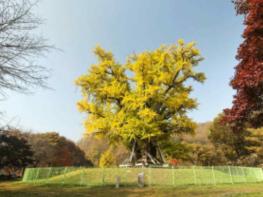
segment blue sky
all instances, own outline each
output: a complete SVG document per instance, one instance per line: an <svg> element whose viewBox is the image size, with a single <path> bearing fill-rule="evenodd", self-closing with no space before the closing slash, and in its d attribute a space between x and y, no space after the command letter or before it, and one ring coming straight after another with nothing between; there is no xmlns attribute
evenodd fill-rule
<svg viewBox="0 0 263 197"><path fill-rule="evenodd" d="M76 102L81 97L79 91L74 84L74 79L88 70L89 65L96 62L92 49L98 44L112 51L120 62L124 62L126 56L134 52L139 52L156 48L163 44L172 44L182 37L186 42L195 41L205 59L197 69L206 73L207 79L203 85L194 84L193 97L198 98L199 108L188 115L198 122L210 121L225 108L231 106L232 96L234 92L229 85L229 81L234 74L234 67L237 63L235 59L237 48L242 41L241 35L243 30L242 17L236 16L231 0L98 0L42 0L33 12L45 19L45 24L41 26L40 31L48 40L63 52L53 51L37 60L42 64L52 69L52 75L47 84L55 90L36 89L34 94L26 95L9 92L7 100L1 101L2 109L5 113L2 123L10 123L25 129L37 132L56 131L69 138L76 141L84 134L82 125L85 115L78 112L76 108Z"/></svg>

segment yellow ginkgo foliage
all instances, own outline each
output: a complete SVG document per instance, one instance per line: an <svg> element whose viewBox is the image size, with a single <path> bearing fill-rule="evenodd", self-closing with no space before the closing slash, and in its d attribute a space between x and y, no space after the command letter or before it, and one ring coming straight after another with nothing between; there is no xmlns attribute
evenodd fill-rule
<svg viewBox="0 0 263 197"><path fill-rule="evenodd" d="M131 161L141 158L149 158L152 162L161 163L162 159L158 146L159 142L169 139L171 135L183 132L192 132L195 126L194 122L186 116L188 111L197 108L197 101L189 96L193 88L188 81L204 82L205 74L198 72L194 69L202 59L198 50L193 42L185 44L183 40L179 40L178 43L168 46L164 46L152 51L147 51L129 56L124 64L118 63L111 52L106 51L100 47L96 47L94 52L98 58L98 63L91 65L88 71L77 79L76 83L81 89L84 98L78 102L78 106L81 112L86 112L88 115L85 121L86 132L90 132L107 137L113 142L122 142L132 149Z"/></svg>

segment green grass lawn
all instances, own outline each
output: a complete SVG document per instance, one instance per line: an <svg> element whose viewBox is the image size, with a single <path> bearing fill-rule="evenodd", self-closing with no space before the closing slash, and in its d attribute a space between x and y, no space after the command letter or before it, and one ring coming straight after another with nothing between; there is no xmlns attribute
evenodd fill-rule
<svg viewBox="0 0 263 197"><path fill-rule="evenodd" d="M157 187L151 187L139 188L134 186L132 187L123 187L116 189L111 186L98 187L76 186L59 185L33 184L18 182L2 182L0 185L0 197L76 197L118 197L179 197L246 197L263 197L263 183L245 184L246 183L234 184L224 184L215 186L211 185L195 186L191 185L183 186L171 187L167 186Z"/></svg>
<svg viewBox="0 0 263 197"><path fill-rule="evenodd" d="M137 181L137 177L139 173L143 172L145 177L145 184L151 186L178 186L195 184L196 185L205 185L210 184L214 185L218 184L239 183L245 182L250 183L259 182L263 181L263 176L261 168L250 168L238 167L218 166L216 167L182 167L174 169L166 168L89 168L65 167L59 168L30 168L26 170L23 180L30 183L34 182L43 183L68 185L89 186L97 186L114 185L116 177L118 175L121 179L121 183L125 185L136 185Z"/></svg>

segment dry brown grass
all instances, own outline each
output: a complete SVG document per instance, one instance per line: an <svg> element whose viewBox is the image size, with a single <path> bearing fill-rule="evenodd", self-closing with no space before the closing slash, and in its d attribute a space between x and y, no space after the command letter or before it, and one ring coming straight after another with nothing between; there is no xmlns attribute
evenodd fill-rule
<svg viewBox="0 0 263 197"><path fill-rule="evenodd" d="M192 186L170 187L145 187L147 188L129 187L116 189L113 187L72 187L57 185L42 185L26 184L18 182L4 182L0 184L0 197L85 197L151 197L178 197L176 196L183 197L258 197L263 196L263 183L253 184L240 184L230 185L208 186Z"/></svg>

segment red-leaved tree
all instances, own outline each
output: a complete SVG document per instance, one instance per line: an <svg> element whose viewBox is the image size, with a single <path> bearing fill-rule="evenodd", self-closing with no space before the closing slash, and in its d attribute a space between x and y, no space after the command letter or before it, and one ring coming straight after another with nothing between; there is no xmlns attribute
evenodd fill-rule
<svg viewBox="0 0 263 197"><path fill-rule="evenodd" d="M235 69L235 75L230 84L237 91L233 101L233 106L229 109L225 109L225 117L224 119L228 122L234 123L238 128L248 125L252 127L258 127L263 125L263 0L237 0L233 2L235 3L238 14L244 14L245 18L244 19L245 28L243 35L244 40L238 49L238 53L236 57L239 62Z"/></svg>

